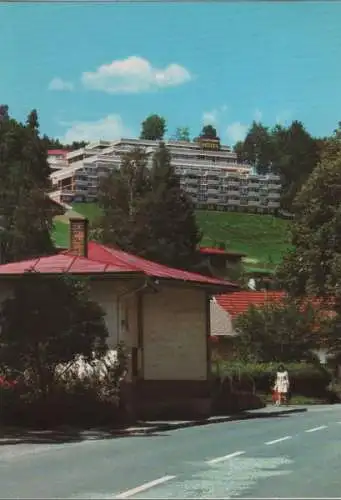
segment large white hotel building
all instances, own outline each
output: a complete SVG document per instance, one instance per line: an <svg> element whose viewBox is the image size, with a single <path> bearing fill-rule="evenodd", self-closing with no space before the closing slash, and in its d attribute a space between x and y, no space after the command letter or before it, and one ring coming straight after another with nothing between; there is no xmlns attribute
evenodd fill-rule
<svg viewBox="0 0 341 500"><path fill-rule="evenodd" d="M262 176L254 173L253 168L248 165L238 163L236 155L229 146L221 145L218 139L199 138L194 142L164 141L170 152L173 166L180 177L182 187L191 197L197 208L203 208L219 210L235 210L265 213L274 213L280 208L279 203L281 186L279 177L271 174ZM151 160L154 152L158 146L159 141L154 141L135 139L122 139L114 141L101 141L89 144L84 148L70 152L60 151L49 151L49 163L52 170L51 178L52 184L51 198L57 201L66 203L96 200L99 182L102 176L107 175L110 169L119 167L122 155L132 149L138 147L144 150Z"/></svg>

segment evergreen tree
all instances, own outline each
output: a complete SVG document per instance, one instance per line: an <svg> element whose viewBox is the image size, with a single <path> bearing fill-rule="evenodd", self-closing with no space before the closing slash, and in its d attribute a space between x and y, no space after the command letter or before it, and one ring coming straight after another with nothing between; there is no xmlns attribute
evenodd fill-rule
<svg viewBox="0 0 341 500"><path fill-rule="evenodd" d="M201 134L200 132L200 137L208 139L218 139L217 134L217 130L211 125L205 125L202 129Z"/></svg>
<svg viewBox="0 0 341 500"><path fill-rule="evenodd" d="M265 174L269 172L273 158L273 143L271 135L267 127L264 126L260 123L253 122L248 132L244 141L236 143L234 149L237 155L239 161L248 163L254 166L259 174Z"/></svg>
<svg viewBox="0 0 341 500"><path fill-rule="evenodd" d="M53 219L55 212L46 194L50 186L49 175L50 171L48 163L46 150L39 136L39 126L37 113L34 109L28 116L26 124L22 124L9 117L0 121L0 221L1 263L53 253L54 249L50 233L53 226Z"/></svg>
<svg viewBox="0 0 341 500"><path fill-rule="evenodd" d="M170 162L170 154L163 143L155 153L151 170L147 169L147 157L143 152L136 150L125 155L121 169L114 172L100 186L99 203L104 215L95 222L93 229L93 235L103 243L116 245L121 249L167 265L182 268L189 268L194 262L196 255L196 248L201 238L196 223L193 204L189 198L181 189L179 178L175 174Z"/></svg>
<svg viewBox="0 0 341 500"><path fill-rule="evenodd" d="M189 268L195 262L197 254L197 246L201 239L201 235L196 222L194 207L190 197L181 189L179 177L175 173L171 163L170 153L162 142L153 157L153 163L151 174L152 193L148 205L148 223L150 230L150 242L148 248L148 255L150 259L172 266L182 268Z"/></svg>
<svg viewBox="0 0 341 500"><path fill-rule="evenodd" d="M294 121L287 129L277 126L273 131L273 153L272 170L281 176L283 189L282 190L281 204L283 208L293 210L293 202L297 194L309 176L316 166L320 158L318 142L308 133L302 123L298 121Z"/></svg>

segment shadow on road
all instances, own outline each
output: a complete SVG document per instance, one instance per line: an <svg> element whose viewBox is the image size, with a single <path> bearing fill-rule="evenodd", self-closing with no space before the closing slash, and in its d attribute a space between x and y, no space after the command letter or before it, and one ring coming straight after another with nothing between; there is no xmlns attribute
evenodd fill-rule
<svg viewBox="0 0 341 500"><path fill-rule="evenodd" d="M99 429L93 430L66 429L56 430L38 430L16 429L0 429L0 447L5 445L28 444L55 444L76 443L85 441L96 440L113 439L129 437L164 437L168 435L165 433L151 432L147 433L131 432L125 432L117 429L109 430L107 429L103 430Z"/></svg>

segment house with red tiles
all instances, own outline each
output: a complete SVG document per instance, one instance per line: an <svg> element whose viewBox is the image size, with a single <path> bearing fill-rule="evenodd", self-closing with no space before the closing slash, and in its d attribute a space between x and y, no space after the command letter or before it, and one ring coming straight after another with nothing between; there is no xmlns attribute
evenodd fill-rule
<svg viewBox="0 0 341 500"><path fill-rule="evenodd" d="M283 301L286 295L284 291L237 291L229 294L220 294L212 298L211 303L211 336L220 339L219 348L219 352L223 357L228 358L233 354L233 339L237 334L233 327L233 321L241 314L245 313L251 305L257 307L261 307L269 303L279 303ZM315 353L323 364L329 356L327 349L316 349ZM316 297L309 300L315 308L321 309L321 302ZM323 315L329 316L333 314L332 311L324 310Z"/></svg>
<svg viewBox="0 0 341 500"><path fill-rule="evenodd" d="M232 322L241 314L247 311L248 307L252 305L260 307L269 302L281 302L285 296L284 292L278 291L236 291L229 294L220 294L212 297L210 305L211 312L210 316L211 328L211 337L219 339L219 351L220 355L227 359L233 357L233 340L237 335Z"/></svg>
<svg viewBox="0 0 341 500"><path fill-rule="evenodd" d="M70 248L55 255L0 265L0 300L4 300L10 293L13 281L25 272L33 271L50 275L67 273L76 276L88 276L92 299L100 304L106 313L106 321L109 332L109 347L114 348L121 341L125 343L129 354L129 368L125 384L125 394L132 411L139 416L150 416L152 409L157 411L164 406L187 407L197 413L208 413L210 409L210 299L212 295L227 294L238 289L237 285L231 282L164 266L127 253L115 248L105 246L93 241L88 241L88 221L82 218L70 219Z"/></svg>

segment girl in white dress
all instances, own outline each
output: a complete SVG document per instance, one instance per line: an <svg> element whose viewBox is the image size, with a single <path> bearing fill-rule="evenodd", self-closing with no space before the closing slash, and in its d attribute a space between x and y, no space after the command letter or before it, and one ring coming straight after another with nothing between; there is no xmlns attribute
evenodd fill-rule
<svg viewBox="0 0 341 500"><path fill-rule="evenodd" d="M281 364L278 368L274 390L278 393L278 397L276 401L276 405L280 405L283 400L287 403L287 397L289 389L290 384L289 383L289 378L288 373L284 366Z"/></svg>

